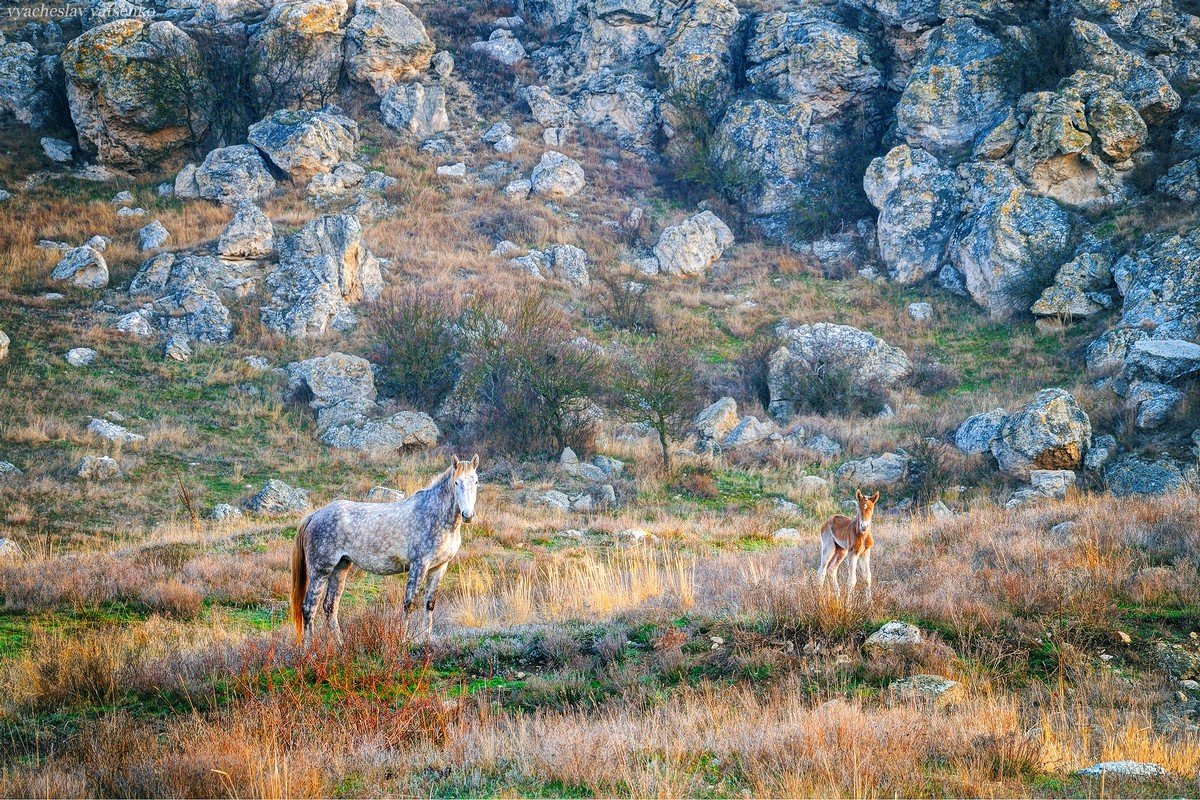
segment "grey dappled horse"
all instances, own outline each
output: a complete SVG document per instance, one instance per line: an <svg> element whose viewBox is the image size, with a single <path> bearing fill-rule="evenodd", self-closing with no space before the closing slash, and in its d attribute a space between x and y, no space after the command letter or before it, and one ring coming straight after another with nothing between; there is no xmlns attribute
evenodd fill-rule
<svg viewBox="0 0 1200 800"><path fill-rule="evenodd" d="M432 617L439 583L461 544L461 522L474 516L478 482L477 469L480 458L476 454L471 461L452 460L454 464L424 489L403 500L387 503L333 501L305 517L299 526L292 557L291 611L298 640L306 649L311 641L312 617L319 599L324 592L323 608L331 631L340 645L342 638L338 620L338 605L351 564L373 574L389 575L408 571L404 603L406 617L414 610L418 591L424 583L427 619L426 634L432 636Z"/></svg>

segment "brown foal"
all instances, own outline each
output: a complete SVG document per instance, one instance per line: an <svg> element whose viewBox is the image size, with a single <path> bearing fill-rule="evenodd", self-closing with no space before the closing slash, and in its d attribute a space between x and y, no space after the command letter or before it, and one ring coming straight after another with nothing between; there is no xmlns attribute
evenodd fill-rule
<svg viewBox="0 0 1200 800"><path fill-rule="evenodd" d="M870 530L874 507L879 497L878 491L872 496L864 495L860 490L856 490L858 513L853 518L842 515L834 515L821 527L821 559L818 570L818 586L823 589L827 572L831 574L835 596L841 594L836 573L842 560L849 556L849 573L846 596L848 600L857 582L857 572L861 563L867 598L870 602L872 578L869 553L874 542Z"/></svg>

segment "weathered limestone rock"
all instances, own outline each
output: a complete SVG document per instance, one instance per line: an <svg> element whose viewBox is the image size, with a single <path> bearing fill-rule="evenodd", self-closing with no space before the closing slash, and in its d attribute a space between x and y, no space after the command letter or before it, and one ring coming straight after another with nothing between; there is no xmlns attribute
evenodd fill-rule
<svg viewBox="0 0 1200 800"><path fill-rule="evenodd" d="M198 283L193 283L182 287L167 295L156 300L154 304L154 312L160 325L170 333L182 332L191 340L207 344L218 344L228 342L232 337L232 324L229 310L223 303L216 291Z"/></svg>
<svg viewBox="0 0 1200 800"><path fill-rule="evenodd" d="M470 49L477 51L498 62L507 66L512 66L526 58L527 53L524 47L511 31L504 29L493 30L487 41L478 41L471 44Z"/></svg>
<svg viewBox="0 0 1200 800"><path fill-rule="evenodd" d="M921 630L915 625L900 621L890 621L869 636L862 647L869 652L875 650L886 651L911 647L922 644Z"/></svg>
<svg viewBox="0 0 1200 800"><path fill-rule="evenodd" d="M311 509L308 490L293 487L278 479L272 479L267 481L261 490L245 502L245 508L254 513L266 516L283 516L302 513Z"/></svg>
<svg viewBox="0 0 1200 800"><path fill-rule="evenodd" d="M0 362L7 360L9 354L10 338L0 329Z"/></svg>
<svg viewBox="0 0 1200 800"><path fill-rule="evenodd" d="M944 260L946 248L959 217L961 198L957 177L953 171L943 168L934 157L919 148L901 145L871 162L864 177L864 189L871 202L879 211L876 232L880 255L894 279L902 283L917 282L937 272Z"/></svg>
<svg viewBox="0 0 1200 800"><path fill-rule="evenodd" d="M836 477L840 483L864 487L880 485L891 485L902 481L907 477L911 459L906 456L895 453L885 453L878 456L848 461L837 470Z"/></svg>
<svg viewBox="0 0 1200 800"><path fill-rule="evenodd" d="M139 250L143 252L160 248L165 244L169 237L169 233L159 220L154 220L148 225L140 229L138 233Z"/></svg>
<svg viewBox="0 0 1200 800"><path fill-rule="evenodd" d="M656 90L648 86L638 77L629 73L617 74L602 72L590 78L578 94L574 109L580 121L627 149L644 152L651 151L656 143L660 113L660 95Z"/></svg>
<svg viewBox="0 0 1200 800"><path fill-rule="evenodd" d="M235 506L226 503L222 503L214 506L209 516L211 520L221 523L231 523L243 518L243 512Z"/></svg>
<svg viewBox="0 0 1200 800"><path fill-rule="evenodd" d="M190 360L193 354L188 337L185 333L178 331L170 335L164 346L164 356L168 359L180 362L186 362Z"/></svg>
<svg viewBox="0 0 1200 800"><path fill-rule="evenodd" d="M998 433L1001 426L1007 417L1007 412L1002 408L997 408L990 411L974 415L963 422L956 431L954 438L955 445L962 453L971 454L989 452L992 442Z"/></svg>
<svg viewBox="0 0 1200 800"><path fill-rule="evenodd" d="M1112 76L1122 92L1148 123L1161 122L1166 116L1180 107L1180 97L1163 74L1142 56L1122 48L1097 24L1082 19L1074 19L1071 24L1071 53L1073 62L1083 69Z"/></svg>
<svg viewBox="0 0 1200 800"><path fill-rule="evenodd" d="M670 97L683 97L697 103L709 113L721 111L732 94L735 79L736 39L741 16L735 4L729 0L699 0L679 14L657 59L658 66Z"/></svg>
<svg viewBox="0 0 1200 800"><path fill-rule="evenodd" d="M1180 390L1165 384L1148 381L1134 381L1126 391L1126 408L1134 413L1136 427L1143 430L1151 430L1160 427L1170 419L1183 402L1184 396Z"/></svg>
<svg viewBox="0 0 1200 800"><path fill-rule="evenodd" d="M1089 318L1102 313L1114 305L1113 298L1106 292L1113 284L1109 257L1103 253L1083 253L1065 264L1058 270L1053 284L1045 290L1030 309L1034 315L1064 318Z"/></svg>
<svg viewBox="0 0 1200 800"><path fill-rule="evenodd" d="M740 422L736 401L731 397L723 397L706 408L695 417L692 424L699 439L715 442L722 441Z"/></svg>
<svg viewBox="0 0 1200 800"><path fill-rule="evenodd" d="M390 487L380 486L374 486L368 493L364 499L369 502L397 502L405 499L406 495L404 492Z"/></svg>
<svg viewBox="0 0 1200 800"><path fill-rule="evenodd" d="M95 289L107 287L109 280L109 273L106 261L97 249L89 244L67 250L50 275L52 280L67 283L78 288Z"/></svg>
<svg viewBox="0 0 1200 800"><path fill-rule="evenodd" d="M567 102L551 93L549 87L542 85L534 85L521 88L519 96L526 102L534 119L542 126L548 128L568 128L576 123L577 119Z"/></svg>
<svg viewBox="0 0 1200 800"><path fill-rule="evenodd" d="M1119 259L1113 267L1113 276L1123 297L1122 325L1131 328L1153 327L1153 338L1200 340L1200 228L1185 235L1175 235L1147 239L1136 254Z"/></svg>
<svg viewBox="0 0 1200 800"><path fill-rule="evenodd" d="M257 56L254 83L260 102L269 110L314 107L334 95L343 66L346 34L345 25L348 9L347 0L280 0L272 5L269 13L252 38L250 45Z"/></svg>
<svg viewBox="0 0 1200 800"><path fill-rule="evenodd" d="M267 168L259 151L250 145L238 145L211 150L192 175L195 186L195 196L227 205L237 205L246 201L257 202L269 196L276 189L276 181ZM185 190L184 196L191 194Z"/></svg>
<svg viewBox="0 0 1200 800"><path fill-rule="evenodd" d="M991 443L991 451L1001 469L1015 476L1028 479L1031 470L1076 470L1082 465L1084 453L1090 445L1092 432L1090 421L1071 394L1061 389L1045 389L1028 404L1007 417L1001 425Z"/></svg>
<svg viewBox="0 0 1200 800"><path fill-rule="evenodd" d="M42 137L40 143L47 157L56 163L71 163L74 159L74 146L69 142L63 140L50 137Z"/></svg>
<svg viewBox="0 0 1200 800"><path fill-rule="evenodd" d="M1108 464L1103 471L1104 479L1113 495L1120 497L1135 495L1159 495L1173 492L1185 485L1184 476L1179 466L1172 459L1165 458L1154 461L1135 455L1126 455Z"/></svg>
<svg viewBox="0 0 1200 800"><path fill-rule="evenodd" d="M1194 206L1200 202L1200 158L1191 158L1174 165L1168 172L1156 181L1155 188L1157 192L1189 205Z"/></svg>
<svg viewBox="0 0 1200 800"><path fill-rule="evenodd" d="M910 703L940 707L952 704L963 697L963 688L959 682L939 675L921 674L897 680L888 686L888 699L894 703Z"/></svg>
<svg viewBox="0 0 1200 800"><path fill-rule="evenodd" d="M778 436L778 427L770 422L765 422L747 414L721 441L721 447L726 450L731 450L759 443Z"/></svg>
<svg viewBox="0 0 1200 800"><path fill-rule="evenodd" d="M94 362L97 356L97 352L93 349L80 347L81 348L73 348L66 353L65 359L69 365L76 367L82 367L87 366Z"/></svg>
<svg viewBox="0 0 1200 800"><path fill-rule="evenodd" d="M320 441L329 446L340 449L349 449L370 454L384 454L412 448L428 448L436 445L441 434L432 418L423 412L401 412L384 418L365 420L356 424L341 425L330 428L321 435Z"/></svg>
<svg viewBox="0 0 1200 800"><path fill-rule="evenodd" d="M281 110L250 126L247 138L249 142L263 152L270 162L295 180L306 181L318 173L331 171L338 163L348 160L353 156L359 136L357 123L331 106L314 111L287 109Z"/></svg>
<svg viewBox="0 0 1200 800"><path fill-rule="evenodd" d="M1010 168L994 163L976 163L967 167L969 212L956 231L949 246L950 261L963 276L967 290L975 301L996 318L1003 318L1025 310L1031 301L1050 280L1051 273L1068 258L1074 243L1074 227L1068 214L1053 200L1033 195L1018 182Z"/></svg>
<svg viewBox="0 0 1200 800"><path fill-rule="evenodd" d="M1200 374L1200 345L1185 340L1169 339L1144 339L1132 343L1128 351L1123 376L1126 380L1142 379L1167 383L1172 383Z"/></svg>
<svg viewBox="0 0 1200 800"><path fill-rule="evenodd" d="M54 114L54 103L52 93L49 89L53 84L50 79L57 59L41 56L35 47L27 42L0 42L0 109L13 114L17 121L36 129L44 128L50 123Z"/></svg>
<svg viewBox="0 0 1200 800"><path fill-rule="evenodd" d="M705 210L676 225L664 229L654 249L662 273L670 275L697 276L704 274L734 242L733 234L723 221L710 211Z"/></svg>
<svg viewBox="0 0 1200 800"><path fill-rule="evenodd" d="M336 352L325 356L289 364L287 368L289 376L289 391L294 396L306 399L317 415L318 427L323 431L335 426L358 422L376 407L376 388L370 363L361 357Z"/></svg>
<svg viewBox="0 0 1200 800"><path fill-rule="evenodd" d="M575 160L556 151L547 151L543 155L531 174L532 191L540 196L555 199L562 199L576 195L583 189L586 183L583 169Z"/></svg>
<svg viewBox="0 0 1200 800"><path fill-rule="evenodd" d="M1165 768L1157 764L1125 760L1119 761L1101 762L1085 769L1079 770L1078 774L1091 777L1099 777L1105 775L1112 775L1137 779L1149 779L1166 777L1167 773Z"/></svg>
<svg viewBox="0 0 1200 800"><path fill-rule="evenodd" d="M1010 49L998 38L967 18L952 18L934 31L924 55L914 69L896 107L896 121L899 132L910 145L920 147L938 157L958 158L969 152L977 138L997 122L1012 99Z"/></svg>
<svg viewBox="0 0 1200 800"><path fill-rule="evenodd" d="M395 83L413 78L425 70L430 64L435 48L422 23L405 5L395 0L356 0L354 14L346 28L345 53L345 70L351 80L369 83L380 97Z"/></svg>
<svg viewBox="0 0 1200 800"><path fill-rule="evenodd" d="M884 391L911 373L912 365L905 353L871 334L853 327L828 323L816 323L787 330L782 337L782 345L769 358L768 380L771 415L787 417L794 411L791 400L795 389L816 374L829 370L844 370L856 386Z"/></svg>
<svg viewBox="0 0 1200 800"><path fill-rule="evenodd" d="M380 108L383 121L388 127L421 140L449 129L449 119L447 114L445 90L438 84L426 85L420 82L398 83L390 87L383 96Z"/></svg>
<svg viewBox="0 0 1200 800"><path fill-rule="evenodd" d="M102 456L86 455L79 463L76 468L76 476L92 481L105 481L120 475L121 471L119 463L114 459L108 456Z"/></svg>
<svg viewBox="0 0 1200 800"><path fill-rule="evenodd" d="M201 127L209 110L190 100L184 86L203 80L199 70L199 53L194 41L172 23L164 21L147 23L139 19L121 19L90 29L71 42L62 53L71 115L82 146L96 153L102 163L136 167L160 159L193 139L192 129Z"/></svg>
<svg viewBox="0 0 1200 800"><path fill-rule="evenodd" d="M217 246L217 252L221 258L237 260L267 258L274 253L274 230L270 218L260 209L252 203L244 201L220 235Z"/></svg>
<svg viewBox="0 0 1200 800"><path fill-rule="evenodd" d="M123 444L132 444L144 441L145 436L131 432L122 426L99 418L92 418L86 428L89 432L104 439Z"/></svg>

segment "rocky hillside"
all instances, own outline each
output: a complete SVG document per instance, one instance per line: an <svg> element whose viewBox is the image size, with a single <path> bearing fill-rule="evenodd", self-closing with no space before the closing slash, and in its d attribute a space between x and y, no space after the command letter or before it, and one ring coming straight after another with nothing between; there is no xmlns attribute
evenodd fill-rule
<svg viewBox="0 0 1200 800"><path fill-rule="evenodd" d="M9 4L0 17L0 685L0 794L205 795L219 794L906 795L1098 794L1115 775L1129 795L1191 794L1200 765L1195 501L1200 475L1200 6L1190 0L796 0L463 0L64 0ZM414 650L399 632L391 583L356 575L347 599L351 647L291 668L281 632L291 537L302 514L337 497L387 502L422 487L453 455L481 452L481 512L447 581L442 643ZM819 525L861 489L880 490L876 603L838 607L805 583ZM867 777L825 769L851 732L879 737L880 767ZM326 703L346 711L342 729L320 727ZM902 635L898 651L877 646L879 629ZM768 714L779 740L754 732ZM612 753L620 775L597 773Z"/></svg>

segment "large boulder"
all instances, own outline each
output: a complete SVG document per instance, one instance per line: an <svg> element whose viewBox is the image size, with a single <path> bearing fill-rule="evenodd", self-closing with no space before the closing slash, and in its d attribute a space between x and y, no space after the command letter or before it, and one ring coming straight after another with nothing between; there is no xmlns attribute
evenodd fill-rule
<svg viewBox="0 0 1200 800"><path fill-rule="evenodd" d="M309 108L321 105L334 95L343 67L346 17L348 13L348 0L277 0L250 42L256 68L253 80L261 107L271 111L284 108Z"/></svg>
<svg viewBox="0 0 1200 800"><path fill-rule="evenodd" d="M290 395L301 400L307 400L317 415L318 425L322 432L332 427L361 421L376 406L376 390L373 371L369 362L360 357L336 352L328 355L289 364L288 369Z"/></svg>
<svg viewBox="0 0 1200 800"><path fill-rule="evenodd" d="M707 113L718 116L732 94L735 77L737 37L741 16L736 5L730 0L698 0L679 14L657 59L659 71L670 99L697 104Z"/></svg>
<svg viewBox="0 0 1200 800"><path fill-rule="evenodd" d="M190 173L193 185L181 187L177 178L177 195L184 197L194 196L215 201L224 205L237 205L245 201L256 202L266 198L275 190L276 183L257 148L247 145L236 145L211 150L198 168Z"/></svg>
<svg viewBox="0 0 1200 800"><path fill-rule="evenodd" d="M1160 122L1180 107L1181 99L1160 70L1150 64L1142 55L1122 48L1097 24L1081 19L1074 19L1071 24L1070 52L1073 63L1082 69L1111 76L1116 79L1117 85L1146 121L1151 123Z"/></svg>
<svg viewBox="0 0 1200 800"><path fill-rule="evenodd" d="M731 397L724 397L705 408L695 417L692 424L697 433L698 438L703 441L720 442L738 425L740 420L736 401Z"/></svg>
<svg viewBox="0 0 1200 800"><path fill-rule="evenodd" d="M376 299L383 288L379 262L362 241L362 225L354 215L327 215L314 220L284 242L280 249L280 264L265 278L272 295L270 302L262 308L262 320L270 328L291 337L304 338L319 336L330 330L347 330L355 324L356 318L349 305Z"/></svg>
<svg viewBox="0 0 1200 800"><path fill-rule="evenodd" d="M1200 345L1189 341L1176 339L1145 339L1134 342L1130 347L1125 362L1123 376L1127 381L1140 379L1171 383L1200 374Z"/></svg>
<svg viewBox="0 0 1200 800"><path fill-rule="evenodd" d="M1164 458L1154 461L1135 455L1126 455L1108 464L1104 469L1103 475L1110 491L1115 495L1121 497L1135 495L1157 495L1166 494L1177 490L1185 485L1184 473L1173 460Z"/></svg>
<svg viewBox="0 0 1200 800"><path fill-rule="evenodd" d="M45 128L52 122L54 115L54 98L50 88L54 85L52 75L57 59L40 55L34 46L26 42L0 42L0 109L11 113L20 122L35 128Z"/></svg>
<svg viewBox="0 0 1200 800"><path fill-rule="evenodd" d="M750 32L745 54L747 81L765 97L792 104L807 103L820 118L832 117L852 103L861 103L883 84L882 74L875 64L874 49L867 37L838 23L826 14L809 10L792 11L768 12L756 17Z"/></svg>
<svg viewBox="0 0 1200 800"><path fill-rule="evenodd" d="M721 257L726 249L734 243L734 235L721 219L710 211L705 210L676 225L664 229L654 249L659 265L660 272L670 275L697 276L705 273L709 267Z"/></svg>
<svg viewBox="0 0 1200 800"><path fill-rule="evenodd" d="M1046 289L1031 307L1031 312L1036 315L1069 319L1089 318L1103 313L1114 305L1113 299L1107 290L1112 286L1111 260L1106 253L1082 253L1062 266L1058 271L1052 285Z"/></svg>
<svg viewBox="0 0 1200 800"><path fill-rule="evenodd" d="M919 148L901 145L872 161L864 177L864 189L871 203L880 211L875 228L880 256L895 279L903 283L919 281L937 272L944 260L946 248L959 217L961 196L956 173L940 165L936 158Z"/></svg>
<svg viewBox="0 0 1200 800"><path fill-rule="evenodd" d="M968 454L975 454L989 452L993 441L996 437L1002 425L1007 418L1007 412L1002 408L997 408L989 411L974 415L963 422L956 431L954 437L955 446L962 452Z"/></svg>
<svg viewBox="0 0 1200 800"><path fill-rule="evenodd" d="M383 121L388 127L421 140L448 129L449 123L446 107L446 94L442 86L435 84L426 85L420 82L393 84L382 97L380 108Z"/></svg>
<svg viewBox="0 0 1200 800"><path fill-rule="evenodd" d="M321 442L331 447L356 451L376 455L417 448L423 449L435 446L440 438L440 432L432 417L422 412L405 411L382 418L365 420L359 423L336 426L328 429L320 437Z"/></svg>
<svg viewBox="0 0 1200 800"><path fill-rule="evenodd" d="M1112 270L1118 288L1123 296L1122 323L1125 327L1153 329L1153 338L1200 339L1200 228L1187 233L1147 239L1136 253L1119 259Z"/></svg>
<svg viewBox="0 0 1200 800"><path fill-rule="evenodd" d="M573 159L556 151L546 151L533 170L530 178L533 192L540 196L552 199L564 199L578 194L586 184L583 168Z"/></svg>
<svg viewBox="0 0 1200 800"><path fill-rule="evenodd" d="M837 470L836 477L839 482L851 485L864 487L897 484L907 477L912 461L907 455L893 453L885 453L877 456L848 461Z"/></svg>
<svg viewBox="0 0 1200 800"><path fill-rule="evenodd" d="M950 261L963 277L966 289L974 300L997 319L1026 311L1049 281L1054 272L1069 256L1074 245L1075 233L1071 218L1054 200L1032 194L1018 181L1010 168L998 163L977 163L968 166L967 214L956 231L949 246Z"/></svg>
<svg viewBox="0 0 1200 800"><path fill-rule="evenodd" d="M660 94L637 76L627 73L617 75L605 72L592 76L578 93L573 109L580 121L627 149L640 152L650 152L657 143L660 113Z"/></svg>
<svg viewBox="0 0 1200 800"><path fill-rule="evenodd" d="M1089 418L1069 392L1056 388L1043 390L1029 403L1006 418L1000 426L991 442L990 448L1001 469L1017 478L1028 479L1031 470L1077 470L1082 466L1085 452L1091 444L1092 432Z"/></svg>
<svg viewBox="0 0 1200 800"><path fill-rule="evenodd" d="M359 136L358 124L332 107L325 107L314 111L291 109L283 109L250 126L247 137L249 142L263 152L272 164L295 180L305 181L317 174L331 171L338 163L350 159L354 154Z"/></svg>
<svg viewBox="0 0 1200 800"><path fill-rule="evenodd" d="M428 68L435 49L421 21L403 4L394 0L357 0L352 18L346 28L345 53L345 70L351 80L369 83L378 95L382 95L396 82L413 78Z"/></svg>
<svg viewBox="0 0 1200 800"><path fill-rule="evenodd" d="M898 131L910 145L918 146L939 157L957 158L966 155L980 135L995 125L1012 99L1013 54L1003 41L968 18L952 18L934 31L923 57L914 69L896 107L896 123Z"/></svg>
<svg viewBox="0 0 1200 800"><path fill-rule="evenodd" d="M90 289L105 288L109 283L109 273L107 264L102 254L94 247L89 244L66 250L51 274L51 280L67 283L77 288Z"/></svg>
<svg viewBox="0 0 1200 800"><path fill-rule="evenodd" d="M229 310L223 303L216 291L203 285L196 283L184 286L155 301L153 308L157 323L169 333L181 332L192 340L208 344L227 343L232 337L232 324Z"/></svg>
<svg viewBox="0 0 1200 800"><path fill-rule="evenodd" d="M217 253L221 258L234 260L267 258L273 253L275 248L273 225L268 215L252 203L243 201L220 235L217 244Z"/></svg>
<svg viewBox="0 0 1200 800"><path fill-rule="evenodd" d="M871 333L850 326L827 323L816 323L793 328L783 333L781 346L770 356L768 374L771 414L777 416L789 416L794 410L792 399L797 388L802 387L816 376L836 371L845 373L849 381L858 387L873 391L885 391L910 374L913 366L904 351L891 346Z"/></svg>
<svg viewBox="0 0 1200 800"><path fill-rule="evenodd" d="M139 19L120 19L91 29L72 41L62 53L62 63L67 79L67 96L72 119L82 146L95 153L104 163L136 167L156 161L194 140L194 131L202 129L209 110L196 99L204 96L199 51L194 41L174 24L164 21L147 23Z"/></svg>
<svg viewBox="0 0 1200 800"><path fill-rule="evenodd" d="M245 506L249 511L266 516L281 516L302 513L311 509L308 490L295 488L278 479L271 479L266 482L261 490L245 502Z"/></svg>

